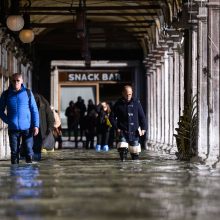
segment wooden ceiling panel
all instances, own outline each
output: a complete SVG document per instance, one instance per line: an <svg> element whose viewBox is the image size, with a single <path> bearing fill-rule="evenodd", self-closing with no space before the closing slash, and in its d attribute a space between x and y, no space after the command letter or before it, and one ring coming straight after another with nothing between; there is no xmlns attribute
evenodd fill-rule
<svg viewBox="0 0 220 220"><path fill-rule="evenodd" d="M127 41L127 45L138 47L143 47L140 43L143 38L151 31L153 26L155 26L155 20L159 18L163 13L167 6L167 0L85 0L87 1L82 0L86 5L85 9L86 13L87 24L89 35L89 41L92 45L92 41L98 48L98 43L103 46L114 48L114 45L120 45L123 41ZM76 30L75 28L76 12L79 7L79 1L73 0L32 0L27 12L30 14L32 27L36 35L35 43L42 46L49 45L52 47L65 48L70 49L79 47L79 39L76 38ZM22 13L28 9L24 7L29 2L26 0L20 0L20 12ZM102 34L96 33L97 28L102 29Z"/></svg>

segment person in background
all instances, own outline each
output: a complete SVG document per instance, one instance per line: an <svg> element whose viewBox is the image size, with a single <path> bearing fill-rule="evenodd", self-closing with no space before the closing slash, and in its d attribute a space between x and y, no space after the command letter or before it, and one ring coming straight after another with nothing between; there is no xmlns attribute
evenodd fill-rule
<svg viewBox="0 0 220 220"><path fill-rule="evenodd" d="M71 138L71 134L72 130L74 132L74 136L75 146L77 149L78 145L78 130L80 115L80 111L75 105L73 101L70 101L68 106L65 111L65 115L67 118L68 134L68 139L70 142Z"/></svg>
<svg viewBox="0 0 220 220"><path fill-rule="evenodd" d="M18 73L14 73L11 78L11 82L8 90L4 91L1 96L0 101L0 117L8 126L8 131L9 139L11 154L11 164L19 164L19 155L21 140L25 149L25 157L26 163L32 163L33 151L33 136L37 135L39 131L39 115L36 103L33 95L31 91L26 88L23 83L23 79L22 74ZM7 107L7 113L4 112Z"/></svg>
<svg viewBox="0 0 220 220"><path fill-rule="evenodd" d="M109 149L108 143L109 141L109 135L110 129L112 126L110 122L109 118L111 111L110 107L109 106L106 102L103 102L97 107L98 113L96 126L97 128L97 140L96 151L101 151L99 150L108 151Z"/></svg>
<svg viewBox="0 0 220 220"><path fill-rule="evenodd" d="M93 102L92 99L90 99L88 100L87 109L87 114L91 113L90 112L90 111L95 110L96 110L96 106Z"/></svg>
<svg viewBox="0 0 220 220"><path fill-rule="evenodd" d="M55 142L58 142L58 149L62 149L62 133L61 120L57 110L55 110L53 106L51 106L51 110L52 110L54 117L54 121L55 119L54 124L53 133L55 140Z"/></svg>
<svg viewBox="0 0 220 220"><path fill-rule="evenodd" d="M121 160L124 161L127 159L127 154L129 150L132 160L136 160L139 159L139 154L141 151L141 147L139 143L139 137L145 135L147 127L145 115L141 104L138 99L133 98L133 88L129 85L125 85L122 91L122 96L115 104L111 115L111 119L110 119L113 124L119 138L118 142L117 147Z"/></svg>
<svg viewBox="0 0 220 220"><path fill-rule="evenodd" d="M96 121L97 113L94 108L93 110L90 110L87 114L84 119L85 123L85 131L86 141L85 145L86 149L94 149L94 140L96 133Z"/></svg>
<svg viewBox="0 0 220 220"><path fill-rule="evenodd" d="M34 149L35 160L41 160L41 153L44 141L53 130L54 124L54 118L52 110L51 110L49 102L41 95L37 93L34 93L34 97L36 101L39 113L40 122L39 133L34 138L34 144L33 151ZM54 147L55 146L51 146L50 147L52 150ZM55 143L53 142L51 142L52 145Z"/></svg>
<svg viewBox="0 0 220 220"><path fill-rule="evenodd" d="M74 103L75 102L71 101L70 100L69 105L66 109L65 112L65 116L67 117L67 121L68 137L68 141L72 140L71 139L71 133L73 129L74 121L74 111L75 111L74 107Z"/></svg>
<svg viewBox="0 0 220 220"><path fill-rule="evenodd" d="M78 96L77 101L75 104L76 108L79 109L80 114L79 123L79 131L80 131L79 133L80 139L78 140L82 141L83 136L84 132L84 119L86 111L86 106L84 102L84 98L83 100L81 96Z"/></svg>

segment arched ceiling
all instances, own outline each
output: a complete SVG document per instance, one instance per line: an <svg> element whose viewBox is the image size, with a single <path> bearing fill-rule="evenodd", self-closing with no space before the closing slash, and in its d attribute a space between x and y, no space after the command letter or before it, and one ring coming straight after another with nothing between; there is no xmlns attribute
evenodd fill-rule
<svg viewBox="0 0 220 220"><path fill-rule="evenodd" d="M85 3L86 7L86 24L88 32L89 46L92 49L141 49L145 52L150 40L153 44L156 40L157 36L157 29L164 25L167 25L172 19L172 13L177 10L182 1L174 0L81 0L81 3ZM19 12L23 14L26 10L30 15L30 22L35 34L35 38L34 43L39 47L50 50L76 50L80 49L80 41L77 37L75 25L76 17L76 11L79 7L79 0L20 0L20 5ZM5 6L8 7L7 12L9 15L10 0L2 0L9 3Z"/></svg>

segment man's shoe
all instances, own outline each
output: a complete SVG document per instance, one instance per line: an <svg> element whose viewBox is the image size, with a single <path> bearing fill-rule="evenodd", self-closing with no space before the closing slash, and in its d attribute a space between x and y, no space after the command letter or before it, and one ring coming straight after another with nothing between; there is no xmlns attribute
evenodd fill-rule
<svg viewBox="0 0 220 220"><path fill-rule="evenodd" d="M132 160L139 160L139 155L137 154L131 153L131 156Z"/></svg>
<svg viewBox="0 0 220 220"><path fill-rule="evenodd" d="M11 164L19 164L19 160L17 158L15 159L11 159Z"/></svg>
<svg viewBox="0 0 220 220"><path fill-rule="evenodd" d="M128 149L126 148L119 148L118 150L120 157L120 158L122 162L126 161L127 157Z"/></svg>
<svg viewBox="0 0 220 220"><path fill-rule="evenodd" d="M19 164L19 156L15 157L12 157L11 160L11 164Z"/></svg>
<svg viewBox="0 0 220 220"><path fill-rule="evenodd" d="M32 157L31 156L27 156L26 159L26 163L32 163Z"/></svg>

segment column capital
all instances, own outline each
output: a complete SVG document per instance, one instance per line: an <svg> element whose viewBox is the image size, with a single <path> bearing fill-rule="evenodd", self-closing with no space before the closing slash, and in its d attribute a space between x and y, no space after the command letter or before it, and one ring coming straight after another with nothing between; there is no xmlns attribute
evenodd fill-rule
<svg viewBox="0 0 220 220"><path fill-rule="evenodd" d="M161 54L156 54L155 53L154 58L157 60L161 59L162 55L161 57Z"/></svg>
<svg viewBox="0 0 220 220"><path fill-rule="evenodd" d="M218 9L219 11L220 6L220 2L217 0L215 1L209 2L205 5L209 8L211 8Z"/></svg>
<svg viewBox="0 0 220 220"><path fill-rule="evenodd" d="M170 39L167 40L167 44L170 48L171 47L174 45L174 41Z"/></svg>
<svg viewBox="0 0 220 220"><path fill-rule="evenodd" d="M151 63L152 62L155 62L156 60L156 58L152 57L154 58L150 58Z"/></svg>
<svg viewBox="0 0 220 220"><path fill-rule="evenodd" d="M207 7L199 7L198 14L197 16L198 20L207 21L208 12Z"/></svg>
<svg viewBox="0 0 220 220"><path fill-rule="evenodd" d="M161 67L162 65L162 64L157 62L155 65L157 67Z"/></svg>

